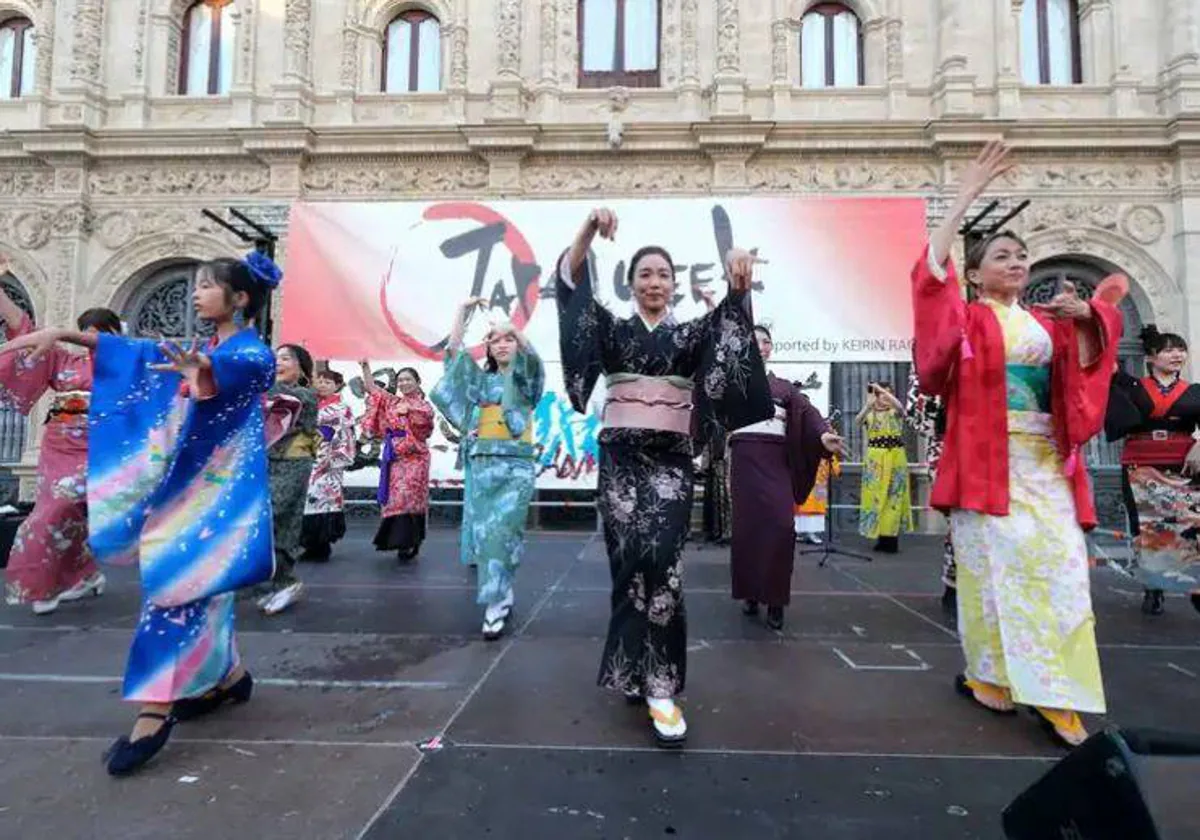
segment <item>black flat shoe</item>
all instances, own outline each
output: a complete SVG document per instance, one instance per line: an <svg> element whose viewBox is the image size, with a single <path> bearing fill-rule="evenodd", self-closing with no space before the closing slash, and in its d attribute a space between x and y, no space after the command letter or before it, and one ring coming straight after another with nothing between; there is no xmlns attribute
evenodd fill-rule
<svg viewBox="0 0 1200 840"><path fill-rule="evenodd" d="M218 687L198 697L180 699L173 703L172 715L176 721L189 721L216 711L226 703L243 704L251 698L253 687L253 680L249 672L245 672L241 678L233 684L224 688Z"/></svg>
<svg viewBox="0 0 1200 840"><path fill-rule="evenodd" d="M754 617L759 615L759 606L756 601L747 601L745 603L743 609L743 614L750 617Z"/></svg>
<svg viewBox="0 0 1200 840"><path fill-rule="evenodd" d="M176 720L173 716L149 712L138 714L138 718L155 719L162 721L162 725L153 734L130 741L127 736L122 736L115 741L105 753L103 759L109 774L115 776L124 776L131 775L150 761L167 743Z"/></svg>
<svg viewBox="0 0 1200 840"><path fill-rule="evenodd" d="M784 624L784 611L782 607L768 607L766 625L770 630L778 631L782 629Z"/></svg>
<svg viewBox="0 0 1200 840"><path fill-rule="evenodd" d="M1165 598L1163 590L1151 589L1145 590L1141 611L1146 615L1157 616L1164 614L1165 610Z"/></svg>
<svg viewBox="0 0 1200 840"><path fill-rule="evenodd" d="M1192 593L1190 596L1190 600L1193 607L1197 612L1200 612L1200 593Z"/></svg>
<svg viewBox="0 0 1200 840"><path fill-rule="evenodd" d="M941 605L944 611L950 614L957 615L957 598L956 589L949 586L945 586L941 599Z"/></svg>

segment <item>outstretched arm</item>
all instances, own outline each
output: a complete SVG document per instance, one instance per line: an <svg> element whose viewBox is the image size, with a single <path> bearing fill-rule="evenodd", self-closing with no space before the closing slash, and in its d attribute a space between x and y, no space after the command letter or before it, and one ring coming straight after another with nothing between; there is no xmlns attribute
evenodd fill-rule
<svg viewBox="0 0 1200 840"><path fill-rule="evenodd" d="M1002 140L992 140L987 143L979 155L963 171L955 199L946 215L930 237L930 258L936 266L943 266L950 257L952 247L964 218L971 206L995 179L1012 169L1015 165L1008 160L1009 148Z"/></svg>
<svg viewBox="0 0 1200 840"><path fill-rule="evenodd" d="M97 345L97 335L79 331L56 328L47 328L16 337L0 346L0 355L23 350L29 350L28 361L32 363L50 351L59 342L71 344L93 350Z"/></svg>
<svg viewBox="0 0 1200 840"><path fill-rule="evenodd" d="M486 302L484 298L476 297L463 302L457 310L447 346L447 350L452 353L456 353L462 348L467 324L473 311L478 307L482 307Z"/></svg>

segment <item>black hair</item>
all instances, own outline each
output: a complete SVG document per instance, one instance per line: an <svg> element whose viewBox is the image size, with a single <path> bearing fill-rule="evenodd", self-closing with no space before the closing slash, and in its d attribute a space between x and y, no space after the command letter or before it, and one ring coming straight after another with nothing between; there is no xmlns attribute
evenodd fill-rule
<svg viewBox="0 0 1200 840"><path fill-rule="evenodd" d="M773 337L769 328L761 324L756 324L753 331L761 333L765 336L768 341L773 343Z"/></svg>
<svg viewBox="0 0 1200 840"><path fill-rule="evenodd" d="M265 304L268 296L268 289L250 270L243 261L233 258L218 258L201 264L198 271L207 271L215 282L226 290L226 300L231 303L234 294L241 292L247 294L248 302L242 312L244 318L249 322L257 317ZM309 373L313 370L310 356Z"/></svg>
<svg viewBox="0 0 1200 840"><path fill-rule="evenodd" d="M675 265L669 253L662 247L655 245L649 245L641 248L636 251L631 258L627 272L627 285L632 286L637 268L643 258L650 255L658 255L665 259L671 269L672 277L674 276Z"/></svg>
<svg viewBox="0 0 1200 840"><path fill-rule="evenodd" d="M964 265L965 272L979 270L992 244L1001 239L1007 239L1017 243L1023 249L1028 251L1028 246L1022 238L1009 229L1004 229L990 233L981 239L968 249Z"/></svg>
<svg viewBox="0 0 1200 840"><path fill-rule="evenodd" d="M120 335L123 331L120 317L112 310L101 307L87 309L77 317L77 327L81 332L93 327L99 332Z"/></svg>
<svg viewBox="0 0 1200 840"><path fill-rule="evenodd" d="M344 377L338 372L327 367L320 370L315 373L315 378L324 378L334 383L339 390L344 386L345 382Z"/></svg>
<svg viewBox="0 0 1200 840"><path fill-rule="evenodd" d="M1161 333L1154 324L1149 324L1142 329L1139 337L1146 355L1153 356L1168 350L1179 349L1187 352L1189 348L1185 339L1180 335L1173 333Z"/></svg>
<svg viewBox="0 0 1200 840"><path fill-rule="evenodd" d="M421 378L417 370L412 367L403 367L396 371L397 378L401 374L407 373L411 375L419 386L421 383Z"/></svg>
<svg viewBox="0 0 1200 840"><path fill-rule="evenodd" d="M314 365L313 359L311 355L304 347L294 344L284 344L279 346L278 350L289 350L295 357L301 370L301 379L300 384L306 387L310 385L313 379Z"/></svg>

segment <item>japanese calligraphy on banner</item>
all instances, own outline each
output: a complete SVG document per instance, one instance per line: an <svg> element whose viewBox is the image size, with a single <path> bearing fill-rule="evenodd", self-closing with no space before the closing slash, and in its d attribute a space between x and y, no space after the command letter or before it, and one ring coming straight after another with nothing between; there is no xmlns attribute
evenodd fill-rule
<svg viewBox="0 0 1200 840"><path fill-rule="evenodd" d="M553 268L596 202L528 200L488 202L297 203L292 210L283 288L282 341L304 344L318 358L406 362L439 360L458 305L468 297L481 296L491 302L488 314L474 317L466 337L475 352L489 322L504 316L520 326L546 361L558 361L558 334L552 282ZM621 220L615 243L597 239L593 248L598 275L597 296L619 316L633 313L631 291L624 282L627 259L639 246L652 243L665 247L675 259L678 281L675 315L682 320L704 314L703 292L725 293L721 256L733 245L754 250L764 263L757 266L753 299L757 318L770 323L775 341L774 362L904 361L911 357L911 308L908 275L926 237L924 202L918 199L703 198L620 200L606 203Z"/></svg>

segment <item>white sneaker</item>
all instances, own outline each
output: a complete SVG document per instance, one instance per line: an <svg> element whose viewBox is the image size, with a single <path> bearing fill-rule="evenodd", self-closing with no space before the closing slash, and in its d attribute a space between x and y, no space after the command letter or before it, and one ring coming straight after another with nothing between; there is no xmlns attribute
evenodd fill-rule
<svg viewBox="0 0 1200 840"><path fill-rule="evenodd" d="M275 615L283 612L299 600L304 587L302 582L297 581L274 593L266 600L262 608L266 615Z"/></svg>
<svg viewBox="0 0 1200 840"><path fill-rule="evenodd" d="M514 594L510 588L503 600L486 608L482 631L485 639L491 641L499 638L503 632L507 622L511 616L514 599Z"/></svg>
<svg viewBox="0 0 1200 840"><path fill-rule="evenodd" d="M90 595L98 597L104 593L106 585L106 579L102 572L97 571L68 590L60 594L59 599L66 602L70 602L79 600Z"/></svg>

